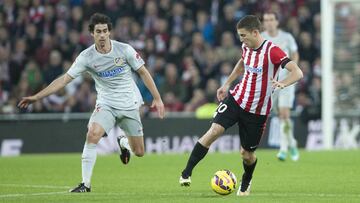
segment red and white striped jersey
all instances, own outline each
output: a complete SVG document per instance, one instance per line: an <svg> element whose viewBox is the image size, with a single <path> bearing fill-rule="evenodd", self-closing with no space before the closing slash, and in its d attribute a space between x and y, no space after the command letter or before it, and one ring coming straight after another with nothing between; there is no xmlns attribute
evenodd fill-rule
<svg viewBox="0 0 360 203"><path fill-rule="evenodd" d="M273 92L272 84L270 78L277 78L280 65L284 62L289 61L289 60L285 52L268 40L265 40L259 48L253 49L246 47L243 43L242 50L242 57L244 64L244 74L242 79L230 92L241 108L248 112L260 115L268 115L270 112L272 104L271 96Z"/></svg>

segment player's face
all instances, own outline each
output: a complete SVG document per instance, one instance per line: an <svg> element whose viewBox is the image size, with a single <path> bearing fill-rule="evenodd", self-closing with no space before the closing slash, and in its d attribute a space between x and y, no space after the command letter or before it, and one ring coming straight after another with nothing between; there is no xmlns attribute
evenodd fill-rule
<svg viewBox="0 0 360 203"><path fill-rule="evenodd" d="M105 43L109 40L110 32L108 28L107 24L97 24L94 26L94 30L91 34L94 38L95 44L102 46L105 46Z"/></svg>
<svg viewBox="0 0 360 203"><path fill-rule="evenodd" d="M247 47L252 48L256 48L256 43L257 35L260 33L256 30L250 31L246 29L242 28L240 29L237 30L237 31L240 38L240 41L246 45Z"/></svg>
<svg viewBox="0 0 360 203"><path fill-rule="evenodd" d="M263 22L265 30L269 31L273 31L277 29L279 23L274 14L264 14L263 18Z"/></svg>

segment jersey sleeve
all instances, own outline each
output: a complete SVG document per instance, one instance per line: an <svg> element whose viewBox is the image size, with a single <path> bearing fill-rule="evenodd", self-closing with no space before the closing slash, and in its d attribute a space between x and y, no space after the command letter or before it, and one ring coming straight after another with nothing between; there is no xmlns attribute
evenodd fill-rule
<svg viewBox="0 0 360 203"><path fill-rule="evenodd" d="M140 54L136 52L134 48L129 45L127 47L126 53L126 57L127 61L130 66L134 71L138 70L141 66L145 64L144 60L141 58Z"/></svg>
<svg viewBox="0 0 360 203"><path fill-rule="evenodd" d="M289 33L288 35L289 37L289 44L290 52L293 53L298 51L298 47L296 42L293 36Z"/></svg>
<svg viewBox="0 0 360 203"><path fill-rule="evenodd" d="M67 72L72 78L75 78L79 76L87 70L84 56L80 54L76 59Z"/></svg>
<svg viewBox="0 0 360 203"><path fill-rule="evenodd" d="M272 63L276 66L280 66L281 65L283 69L287 63L291 61L290 60L285 52L278 47L277 46L273 46L270 50L270 58Z"/></svg>

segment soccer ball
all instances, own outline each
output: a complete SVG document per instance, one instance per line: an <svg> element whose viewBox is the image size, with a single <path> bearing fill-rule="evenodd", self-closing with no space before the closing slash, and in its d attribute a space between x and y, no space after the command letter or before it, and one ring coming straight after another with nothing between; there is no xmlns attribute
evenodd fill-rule
<svg viewBox="0 0 360 203"><path fill-rule="evenodd" d="M211 186L214 192L215 192L222 195L227 195L233 192L236 188L237 180L235 175L229 170L223 169L225 170L220 170L215 173L211 180Z"/></svg>

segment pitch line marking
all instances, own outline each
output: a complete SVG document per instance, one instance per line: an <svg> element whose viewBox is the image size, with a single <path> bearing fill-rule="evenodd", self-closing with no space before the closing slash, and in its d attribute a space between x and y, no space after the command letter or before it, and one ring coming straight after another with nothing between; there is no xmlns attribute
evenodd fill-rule
<svg viewBox="0 0 360 203"><path fill-rule="evenodd" d="M69 186L63 186L47 185L32 185L16 184L1 184L0 182L0 188L1 186L14 187L20 187L37 188L54 189L68 189L71 187Z"/></svg>
<svg viewBox="0 0 360 203"><path fill-rule="evenodd" d="M31 193L25 194L27 193L19 194L10 194L0 195L0 198L18 197L31 196L43 196L50 195L65 194L69 192L65 191L62 191L60 192L56 192L40 193Z"/></svg>

